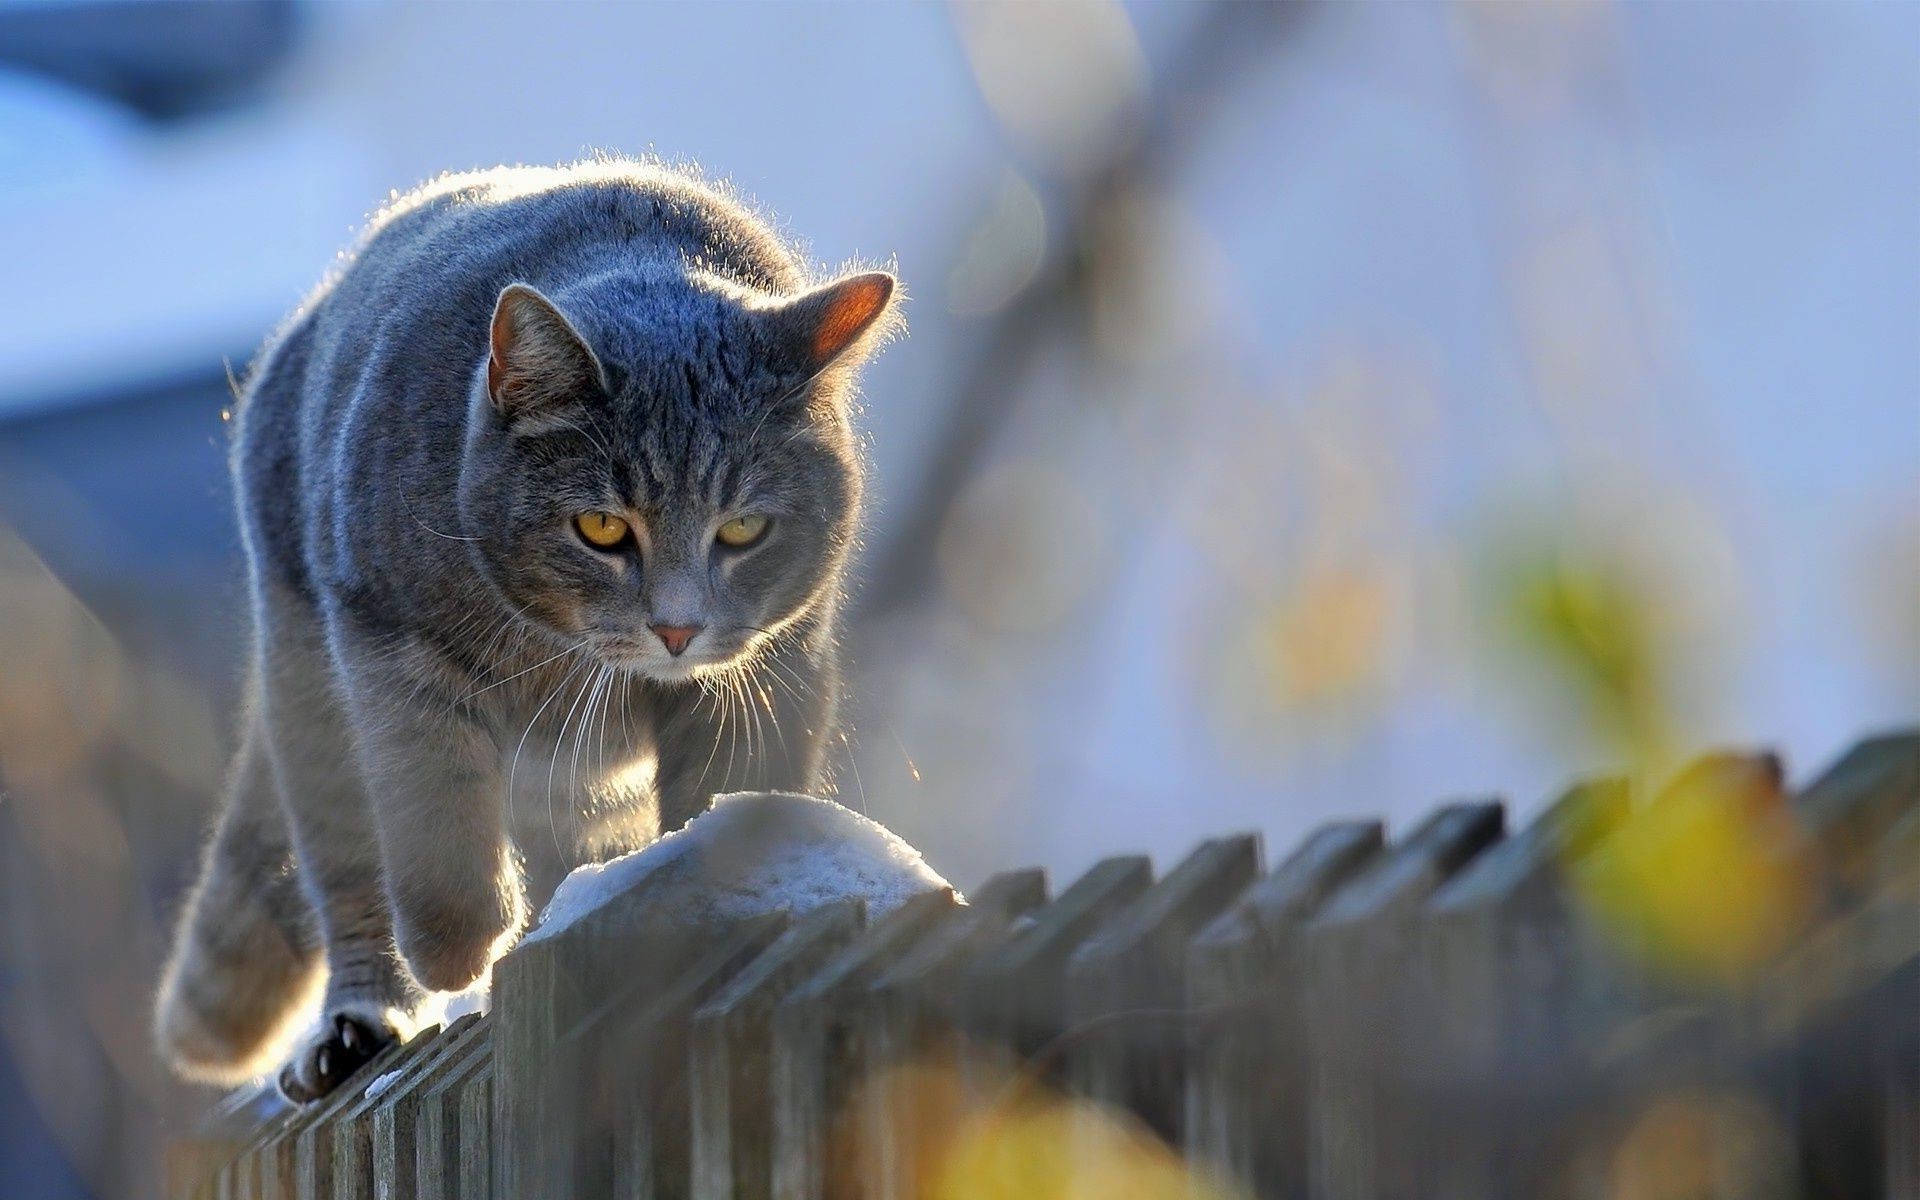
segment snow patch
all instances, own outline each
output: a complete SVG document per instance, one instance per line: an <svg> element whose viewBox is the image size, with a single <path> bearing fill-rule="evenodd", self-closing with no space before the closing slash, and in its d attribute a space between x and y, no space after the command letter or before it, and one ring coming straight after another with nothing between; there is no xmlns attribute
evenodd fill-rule
<svg viewBox="0 0 1920 1200"><path fill-rule="evenodd" d="M459 992L431 993L414 1014L417 1029L432 1025L447 1027L460 1018L470 1014L483 1014L489 1011L492 970L491 965L469 989Z"/></svg>
<svg viewBox="0 0 1920 1200"><path fill-rule="evenodd" d="M404 1072L397 1070L382 1074L371 1081L367 1086L363 1094L365 1099L374 1100L381 1096L402 1078Z"/></svg>
<svg viewBox="0 0 1920 1200"><path fill-rule="evenodd" d="M731 921L782 911L799 914L838 899L864 898L871 916L882 916L918 893L950 887L912 846L878 823L829 800L792 793L735 793L716 797L712 808L644 849L605 862L578 867L559 885L527 942L557 935L615 897L647 882L651 911L690 922Z"/></svg>
<svg viewBox="0 0 1920 1200"><path fill-rule="evenodd" d="M464 1016L472 1014L485 1014L490 1008L491 966L488 971L465 992L446 994L437 1023L445 1026Z"/></svg>

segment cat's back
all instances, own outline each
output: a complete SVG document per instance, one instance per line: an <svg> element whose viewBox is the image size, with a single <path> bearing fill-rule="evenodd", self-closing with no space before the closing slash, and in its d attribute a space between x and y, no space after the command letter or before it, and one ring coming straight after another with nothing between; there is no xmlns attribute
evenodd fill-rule
<svg viewBox="0 0 1920 1200"><path fill-rule="evenodd" d="M801 256L763 220L725 189L684 170L633 160L604 159L557 167L511 167L443 176L411 192L396 195L375 214L332 289L333 298L387 289L391 298L444 309L448 296L424 290L425 286L478 287L483 317L506 282L562 284L569 277L678 259L757 289L778 294L802 283Z"/></svg>
<svg viewBox="0 0 1920 1200"><path fill-rule="evenodd" d="M423 349L458 351L462 373L473 365L484 342L475 344L501 288L514 281L563 292L568 281L604 273L685 264L776 295L806 282L801 255L759 217L725 189L684 170L639 161L606 159L559 167L509 167L442 176L412 191L393 194L290 322L289 333L306 328L321 371L350 365L342 357L367 354L402 337L412 339L407 364L441 372L452 364L428 362Z"/></svg>

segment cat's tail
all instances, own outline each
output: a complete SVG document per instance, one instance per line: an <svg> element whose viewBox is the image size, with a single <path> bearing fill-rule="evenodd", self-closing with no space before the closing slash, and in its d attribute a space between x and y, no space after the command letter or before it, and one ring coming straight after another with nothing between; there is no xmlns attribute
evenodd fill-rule
<svg viewBox="0 0 1920 1200"><path fill-rule="evenodd" d="M295 862L260 734L247 735L234 764L227 800L176 928L172 950L162 976L155 1011L155 1033L162 1056L188 1078L231 1085L266 1072L283 1057L303 1018L316 1003L324 976L314 915L298 884Z"/></svg>

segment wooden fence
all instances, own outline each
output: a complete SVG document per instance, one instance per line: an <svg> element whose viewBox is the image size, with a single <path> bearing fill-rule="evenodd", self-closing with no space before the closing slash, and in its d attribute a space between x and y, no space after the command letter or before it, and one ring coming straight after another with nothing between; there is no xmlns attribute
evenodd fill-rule
<svg viewBox="0 0 1920 1200"><path fill-rule="evenodd" d="M1603 780L1576 787L1515 834L1494 802L1448 804L1396 840L1364 820L1320 828L1269 870L1252 835L1210 840L1157 879L1144 857L1106 859L1055 895L1034 869L994 876L964 903L930 892L871 922L855 901L717 928L688 928L650 914L645 881L558 936L523 944L496 969L492 1008L389 1050L323 1103L290 1112L262 1093L236 1094L171 1151L168 1186L175 1197L339 1198L1236 1196L1309 1197L1920 1197L1920 732L1865 741L1795 794L1769 755L1706 758L1652 798Z"/></svg>

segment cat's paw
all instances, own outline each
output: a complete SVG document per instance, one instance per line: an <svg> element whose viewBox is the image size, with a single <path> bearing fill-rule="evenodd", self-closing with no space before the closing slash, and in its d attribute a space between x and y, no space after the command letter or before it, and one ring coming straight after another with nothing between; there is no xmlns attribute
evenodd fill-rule
<svg viewBox="0 0 1920 1200"><path fill-rule="evenodd" d="M468 897L464 902L443 902L431 906L402 900L396 913L395 943L414 980L424 989L435 992L466 991L488 971L495 959L509 948L525 922L525 910L517 891L501 889Z"/></svg>
<svg viewBox="0 0 1920 1200"><path fill-rule="evenodd" d="M278 1080L279 1091L294 1104L309 1104L329 1094L387 1046L401 1039L398 1031L382 1017L342 1011L328 1014L284 1066Z"/></svg>

